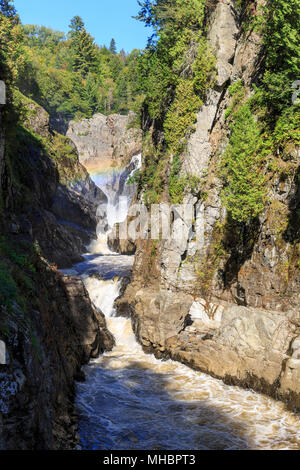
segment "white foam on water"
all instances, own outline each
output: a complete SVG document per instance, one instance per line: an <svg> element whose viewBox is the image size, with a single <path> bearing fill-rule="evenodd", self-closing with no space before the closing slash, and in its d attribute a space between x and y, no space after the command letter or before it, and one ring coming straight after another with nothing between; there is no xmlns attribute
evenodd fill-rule
<svg viewBox="0 0 300 470"><path fill-rule="evenodd" d="M112 254L112 250L110 250L109 246L108 248L107 235L103 234L98 234L98 236L97 240L93 240L89 246L88 249L89 253L94 254L101 254L105 255L108 254Z"/></svg>
<svg viewBox="0 0 300 470"><path fill-rule="evenodd" d="M97 308L99 308L103 313L108 318L114 315L115 311L114 306L115 299L118 297L120 290L120 285L121 281L116 278L112 280L108 281L100 280L94 277L89 277L84 279L84 283L89 293L90 298Z"/></svg>
<svg viewBox="0 0 300 470"><path fill-rule="evenodd" d="M107 244L107 238L108 234L113 228L115 224L123 223L126 219L132 200L136 192L136 184L127 184L127 182L142 165L142 156L140 154L133 157L128 167L133 169L128 173L128 169L117 169L113 172L99 175L95 174L92 178L96 185L97 184L107 197L108 201L106 207L102 203L99 207L99 211L102 215L106 212L108 228L108 232L104 233L103 226L103 221L99 222L97 229L98 240L92 242L88 249L92 253L98 253L107 254L111 252ZM117 198L113 187L118 187L122 178L124 183L119 191Z"/></svg>

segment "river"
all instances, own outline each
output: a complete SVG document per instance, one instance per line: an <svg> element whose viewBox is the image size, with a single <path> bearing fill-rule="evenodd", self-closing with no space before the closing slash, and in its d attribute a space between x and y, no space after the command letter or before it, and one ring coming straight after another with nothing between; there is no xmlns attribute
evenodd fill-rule
<svg viewBox="0 0 300 470"><path fill-rule="evenodd" d="M93 302L105 314L108 327L115 337L116 345L113 351L106 353L85 367L86 382L77 384L76 408L79 418L79 432L83 449L104 450L175 450L284 449L300 449L300 424L299 417L286 410L284 404L254 392L223 384L223 382L173 361L161 361L144 353L134 336L129 319L117 317L113 304L120 293L123 277L129 275L133 264L133 257L118 255L109 251L105 242L106 235L99 231L99 239L92 246L83 263L76 266L69 272L82 278ZM93 180L108 194L110 207L114 206L111 180L95 174ZM113 222L124 220L124 212L120 215L114 210L112 214ZM129 202L134 191L122 188L119 192L127 193Z"/></svg>

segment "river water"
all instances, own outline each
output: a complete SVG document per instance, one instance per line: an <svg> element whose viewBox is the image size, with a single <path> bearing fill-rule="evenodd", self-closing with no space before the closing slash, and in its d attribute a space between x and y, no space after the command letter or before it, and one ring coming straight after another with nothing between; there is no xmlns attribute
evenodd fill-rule
<svg viewBox="0 0 300 470"><path fill-rule="evenodd" d="M284 404L257 393L226 385L219 381L173 361L161 361L144 353L134 336L129 319L116 317L114 303L120 292L122 276L128 276L133 266L133 257L120 256L110 252L105 244L105 235L99 233L99 241L92 246L91 253L87 254L84 262L74 267L71 272L82 278L93 302L105 314L108 327L115 337L116 345L112 352L106 353L85 367L86 381L77 385L76 407L79 417L79 432L83 449L106 450L143 450L260 449L300 449L300 419L292 413L285 410ZM96 175L93 180L103 189L107 188L107 184ZM113 216L114 222L119 218L114 211ZM125 218L122 213L120 219Z"/></svg>

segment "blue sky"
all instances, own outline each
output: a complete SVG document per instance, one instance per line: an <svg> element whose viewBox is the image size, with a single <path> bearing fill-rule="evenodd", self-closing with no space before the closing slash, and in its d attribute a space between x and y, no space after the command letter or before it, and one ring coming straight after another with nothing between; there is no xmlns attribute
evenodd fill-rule
<svg viewBox="0 0 300 470"><path fill-rule="evenodd" d="M126 52L130 52L133 48L144 48L151 33L150 28L145 28L143 24L132 18L139 11L138 0L27 0L15 0L15 5L23 24L31 24L44 25L67 33L70 20L73 16L78 15L82 17L88 30L99 45L109 45L112 37L116 40L118 50L124 48Z"/></svg>

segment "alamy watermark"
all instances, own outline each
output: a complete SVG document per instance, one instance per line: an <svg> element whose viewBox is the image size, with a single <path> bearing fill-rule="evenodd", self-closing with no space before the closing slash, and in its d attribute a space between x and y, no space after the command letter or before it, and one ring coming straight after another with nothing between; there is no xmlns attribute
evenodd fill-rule
<svg viewBox="0 0 300 470"><path fill-rule="evenodd" d="M6 87L4 82L0 80L0 105L2 105L6 104Z"/></svg>
<svg viewBox="0 0 300 470"><path fill-rule="evenodd" d="M203 225L204 213L203 206L190 204L172 205L161 203L163 204L153 204L149 207L143 204L134 204L129 209L127 219L123 222L113 227L112 235L122 240L136 240L140 239L165 240L178 240L176 241L187 240L202 241L203 237ZM127 197L120 197L118 207L120 214L124 213L124 208L127 203Z"/></svg>
<svg viewBox="0 0 300 470"><path fill-rule="evenodd" d="M6 346L4 342L0 340L0 365L5 365L6 363Z"/></svg>
<svg viewBox="0 0 300 470"><path fill-rule="evenodd" d="M297 105L300 104L300 97L299 99L300 91L300 80L296 80L294 83L293 81L292 88L296 90L295 91L292 96L292 103L293 105Z"/></svg>

